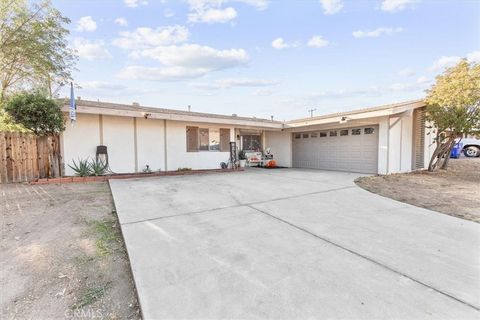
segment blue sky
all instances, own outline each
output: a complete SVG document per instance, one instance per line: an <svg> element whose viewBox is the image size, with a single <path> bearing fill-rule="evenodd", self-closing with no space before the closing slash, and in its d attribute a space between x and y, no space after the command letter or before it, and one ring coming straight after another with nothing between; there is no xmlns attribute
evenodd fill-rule
<svg viewBox="0 0 480 320"><path fill-rule="evenodd" d="M193 111L264 117L286 120L308 116L308 109L315 108L316 115L421 98L437 74L463 57L480 62L480 1L372 0L269 1L263 0L193 0L189 1L157 0L91 1L55 0L53 5L71 19L69 40L80 56L78 70L74 75L75 83L81 86L75 93L85 99L124 103L138 102L148 106L183 109L190 105Z"/></svg>

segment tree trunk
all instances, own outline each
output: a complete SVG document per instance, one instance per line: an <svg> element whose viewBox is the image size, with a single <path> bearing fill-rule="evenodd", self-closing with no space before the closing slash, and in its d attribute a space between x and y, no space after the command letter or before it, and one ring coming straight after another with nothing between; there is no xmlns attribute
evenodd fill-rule
<svg viewBox="0 0 480 320"><path fill-rule="evenodd" d="M439 144L438 143L429 163L428 171L432 172L439 168L443 169L447 168L450 155L452 149L455 144L455 137L449 137L447 141Z"/></svg>

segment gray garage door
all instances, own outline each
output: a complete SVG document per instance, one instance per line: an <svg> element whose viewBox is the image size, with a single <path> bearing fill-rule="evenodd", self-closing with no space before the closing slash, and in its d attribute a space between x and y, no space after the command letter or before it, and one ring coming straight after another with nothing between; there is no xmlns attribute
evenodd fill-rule
<svg viewBox="0 0 480 320"><path fill-rule="evenodd" d="M357 127L319 131L302 132L293 134L293 166L299 168L307 168L331 170L347 171L367 173L377 173L378 169L377 165L378 157L378 126L370 126L366 127Z"/></svg>

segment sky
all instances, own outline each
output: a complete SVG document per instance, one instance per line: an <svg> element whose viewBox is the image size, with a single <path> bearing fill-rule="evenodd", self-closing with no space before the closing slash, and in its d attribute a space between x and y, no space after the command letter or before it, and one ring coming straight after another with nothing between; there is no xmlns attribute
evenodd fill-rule
<svg viewBox="0 0 480 320"><path fill-rule="evenodd" d="M75 94L83 99L130 104L134 102L147 106L186 110L190 104L192 111L262 117L283 121L310 116L309 110L314 109L314 116L423 98L437 75L463 57L472 62L480 62L480 1L374 0L314 0L310 1L240 0L106 0L102 1L54 0L52 4L71 20L69 42L80 56L74 76ZM63 97L69 95L66 87L59 91Z"/></svg>

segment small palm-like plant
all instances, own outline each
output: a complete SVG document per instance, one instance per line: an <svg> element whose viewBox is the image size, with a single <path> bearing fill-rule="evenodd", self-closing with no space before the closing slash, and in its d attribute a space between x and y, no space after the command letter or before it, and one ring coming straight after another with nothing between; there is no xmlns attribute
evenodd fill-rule
<svg viewBox="0 0 480 320"><path fill-rule="evenodd" d="M89 176L92 174L92 166L88 159L82 160L83 159L78 159L78 163L74 162L76 161L72 159L73 165L68 165L75 173L76 176L84 177Z"/></svg>
<svg viewBox="0 0 480 320"><path fill-rule="evenodd" d="M90 166L91 170L90 175L97 176L103 175L105 174L107 170L107 166L103 161L99 159L96 159L91 161Z"/></svg>

